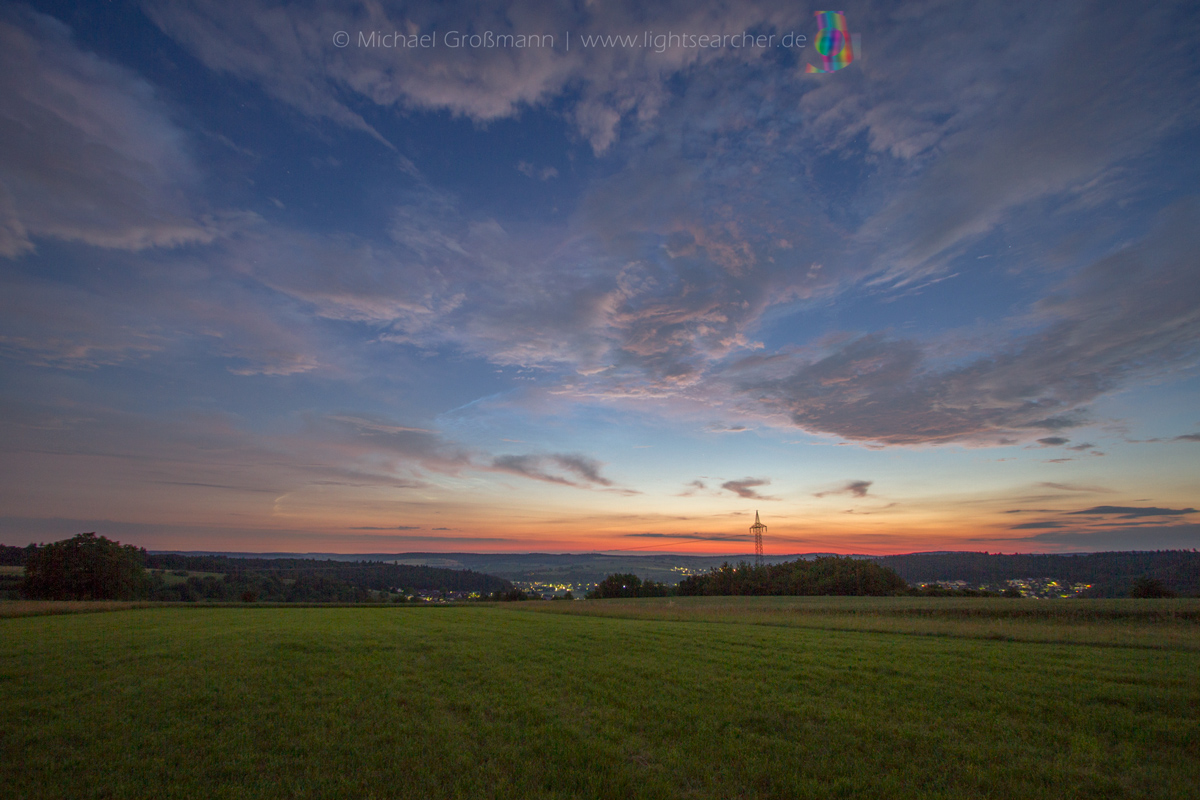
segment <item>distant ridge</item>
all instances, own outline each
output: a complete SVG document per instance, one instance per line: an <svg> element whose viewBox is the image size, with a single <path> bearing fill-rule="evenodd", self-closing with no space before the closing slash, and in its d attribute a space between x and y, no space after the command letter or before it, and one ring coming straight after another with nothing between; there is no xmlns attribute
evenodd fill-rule
<svg viewBox="0 0 1200 800"><path fill-rule="evenodd" d="M1052 554L1004 554L973 551L937 551L884 556L856 554L850 558L874 560L894 571L912 585L959 580L974 585L996 585L1011 580L1048 578L1073 584L1090 584L1089 596L1125 596L1137 578L1153 578L1181 596L1200 596L1200 554L1193 550L1166 550ZM488 553L415 551L395 553L308 553L150 550L151 558L174 555L193 558L220 557L232 559L373 562L483 573L510 581L559 585L591 585L614 573L634 573L644 580L673 584L690 574L702 573L723 564L754 563L752 554L697 555L693 554L601 552L577 553ZM26 548L0 545L0 565L23 565ZM764 557L767 564L836 555L828 553L799 553Z"/></svg>
<svg viewBox="0 0 1200 800"><path fill-rule="evenodd" d="M1095 553L1045 554L1004 554L975 551L937 551L884 556L855 554L849 558L875 560L914 585L944 581L963 581L971 585L1001 584L1009 580L1044 578L1091 585L1091 596L1121 596L1128 593L1132 581L1141 577L1155 578L1180 595L1200 595L1200 553L1187 550L1167 551L1115 551ZM569 584L597 583L613 573L636 573L641 579L674 584L690 573L705 572L724 563L754 562L753 554L694 555L690 554L605 552L573 553L515 553L419 552L351 554L323 553L243 553L203 551L189 555L222 555L235 558L293 558L344 561L371 561L475 571L515 581ZM767 564L838 555L830 553L799 553L764 557Z"/></svg>

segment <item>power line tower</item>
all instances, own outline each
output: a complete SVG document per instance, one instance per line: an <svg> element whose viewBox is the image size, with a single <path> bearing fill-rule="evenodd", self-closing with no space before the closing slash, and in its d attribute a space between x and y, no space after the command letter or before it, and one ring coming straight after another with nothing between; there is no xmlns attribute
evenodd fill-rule
<svg viewBox="0 0 1200 800"><path fill-rule="evenodd" d="M763 535L767 530L767 526L761 523L757 509L755 523L749 528L750 532L754 534L755 544L755 565L759 567L763 565L764 554L763 549Z"/></svg>

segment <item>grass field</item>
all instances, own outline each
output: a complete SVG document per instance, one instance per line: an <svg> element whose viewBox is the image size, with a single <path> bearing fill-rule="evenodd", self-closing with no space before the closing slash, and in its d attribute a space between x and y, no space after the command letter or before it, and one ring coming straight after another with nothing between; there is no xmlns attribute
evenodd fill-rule
<svg viewBox="0 0 1200 800"><path fill-rule="evenodd" d="M989 598L821 597L679 597L578 603L538 603L520 607L524 610L618 618L713 622L956 637L1065 644L1081 644L1200 651L1200 599L1151 600L1052 600Z"/></svg>
<svg viewBox="0 0 1200 800"><path fill-rule="evenodd" d="M194 797L499 798L682 797L1179 798L1200 796L1200 651L1168 640L1156 647L1060 643L808 627L799 617L859 618L869 627L889 615L869 601L814 601L809 613L789 612L785 601L719 599L683 604L680 600L358 608L137 608L110 613L0 618L0 701L5 711L0 734L0 782L7 797ZM1121 617L1119 603L1109 609L1109 625L1196 627L1183 613L1148 621L1144 605ZM938 619L934 605L894 619ZM1030 623L1065 628L1090 622L1037 619Z"/></svg>

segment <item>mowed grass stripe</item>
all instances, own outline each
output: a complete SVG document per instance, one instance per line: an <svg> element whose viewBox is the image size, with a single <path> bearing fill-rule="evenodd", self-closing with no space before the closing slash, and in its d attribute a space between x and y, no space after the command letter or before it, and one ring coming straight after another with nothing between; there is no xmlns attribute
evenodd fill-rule
<svg viewBox="0 0 1200 800"><path fill-rule="evenodd" d="M1200 655L1196 653L824 631L800 628L522 613L506 606L402 609L140 609L113 613L0 620L0 693L6 712L2 743L5 794L16 797L378 797L1171 797L1197 796Z"/></svg>

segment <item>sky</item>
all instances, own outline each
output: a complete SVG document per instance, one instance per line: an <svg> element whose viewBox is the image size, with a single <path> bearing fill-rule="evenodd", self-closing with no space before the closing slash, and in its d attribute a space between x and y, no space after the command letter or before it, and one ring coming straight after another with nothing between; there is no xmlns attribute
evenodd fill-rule
<svg viewBox="0 0 1200 800"><path fill-rule="evenodd" d="M1070 552L1196 548L1200 537L1200 9L1194 3L858 2L841 6L855 55L829 72L818 50L818 6L794 2L164 2L6 4L0 8L0 542L18 546L90 531L151 549L280 552L752 552L754 512L767 524L766 553Z"/></svg>

